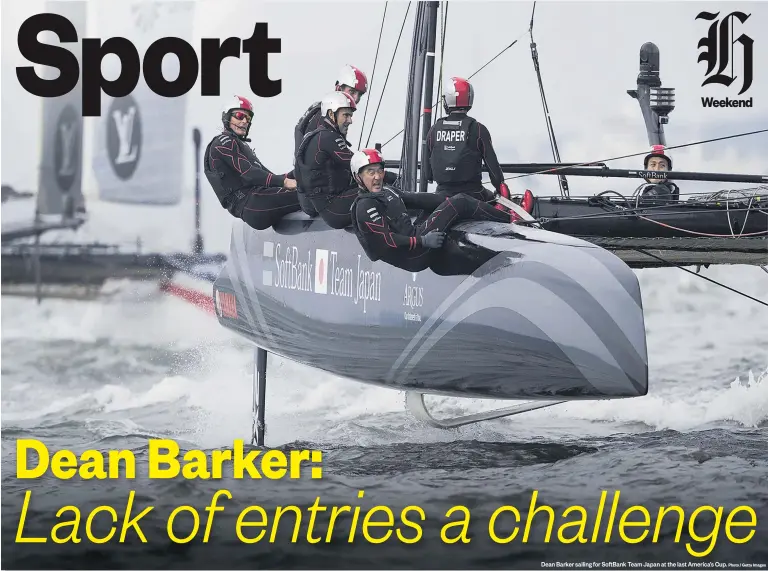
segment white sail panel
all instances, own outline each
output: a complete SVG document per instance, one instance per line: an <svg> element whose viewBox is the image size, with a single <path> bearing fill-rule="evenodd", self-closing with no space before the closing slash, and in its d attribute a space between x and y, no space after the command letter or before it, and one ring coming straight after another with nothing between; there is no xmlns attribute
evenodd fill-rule
<svg viewBox="0 0 768 571"><path fill-rule="evenodd" d="M186 119L187 94L177 97L164 97L151 91L145 81L142 68L142 74L135 89L127 96L115 98L101 94L101 115L95 122L93 169L101 200L122 203L170 205L178 204L187 190L184 181L184 144L189 137ZM130 39L142 59L148 48L155 40L166 37L179 37L193 46L194 2L143 2L99 3L95 6L98 36L103 38L123 36ZM120 59L110 54L103 59L102 74L109 80L115 80L120 72ZM167 55L163 60L163 77L172 82L179 74L179 61L175 55Z"/></svg>

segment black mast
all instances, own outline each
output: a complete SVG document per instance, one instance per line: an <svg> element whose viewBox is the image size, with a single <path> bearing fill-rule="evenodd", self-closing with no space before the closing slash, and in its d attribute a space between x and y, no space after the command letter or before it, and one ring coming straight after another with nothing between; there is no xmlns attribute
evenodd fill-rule
<svg viewBox="0 0 768 571"><path fill-rule="evenodd" d="M421 100L420 96L422 87L424 64L424 59L419 54L424 44L423 39L423 24L424 7L423 2L418 2L416 12L410 58L408 92L407 90L403 144L400 162L401 166L400 175L402 188L411 191L415 189L417 180L416 174L418 155L418 121Z"/></svg>
<svg viewBox="0 0 768 571"><path fill-rule="evenodd" d="M420 141L423 157L426 144L426 136L431 126L431 101L433 94L435 44L437 21L437 9L440 2L434 1L418 2L411 51L408 91L406 101L406 113L403 146L400 163L400 176L403 189L427 191L426 175L417 176L419 161L419 143ZM419 121L422 111L424 115L422 120L423 138L419 141L420 128Z"/></svg>
<svg viewBox="0 0 768 571"><path fill-rule="evenodd" d="M425 8L427 15L427 26L426 71L424 79L423 118L421 138L421 154L422 160L426 156L427 136L432 124L432 110L431 103L433 96L434 70L435 54L438 1L427 1ZM419 192L426 192L428 184L426 177L426 169L420 169Z"/></svg>
<svg viewBox="0 0 768 571"><path fill-rule="evenodd" d="M200 156L201 134L199 128L193 128L193 139L195 150L195 237L192 249L194 254L202 254L204 249L200 226L201 224L201 205L200 172Z"/></svg>
<svg viewBox="0 0 768 571"><path fill-rule="evenodd" d="M647 42L640 47L640 70L637 79L637 89L626 91L630 96L638 100L642 112L646 127L649 145L667 145L663 126L669 122L668 114L674 109L674 88L663 88L660 76L660 50L653 42Z"/></svg>

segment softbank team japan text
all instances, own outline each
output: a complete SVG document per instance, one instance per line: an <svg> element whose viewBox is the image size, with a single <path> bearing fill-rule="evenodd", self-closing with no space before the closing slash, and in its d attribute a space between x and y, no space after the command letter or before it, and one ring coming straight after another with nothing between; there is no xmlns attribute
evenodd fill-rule
<svg viewBox="0 0 768 571"><path fill-rule="evenodd" d="M222 42L219 38L202 38L200 63L193 47L181 38L173 37L160 38L149 46L142 60L135 46L127 38L115 37L102 42L102 38L83 38L82 43L82 96L83 116L101 116L101 91L114 98L127 96L137 87L142 67L146 85L156 94L165 97L180 97L194 86L201 68L201 96L220 96L220 64L227 57L240 58L241 38L229 37ZM50 31L56 34L62 43L77 43L79 38L76 29L66 17L52 13L42 13L30 17L20 27L17 38L20 54L30 62L56 68L60 73L56 79L44 80L37 75L33 66L16 67L16 74L20 84L28 92L39 97L56 97L65 95L74 89L80 79L80 67L75 54L63 47L41 43L37 38L41 32ZM282 92L281 80L269 79L268 62L269 53L281 53L281 39L268 37L268 23L259 22L254 25L254 31L250 38L242 40L242 52L248 54L248 80L252 92L259 97L274 97ZM113 81L106 80L101 73L102 59L109 54L115 54L120 60L120 75ZM181 63L178 77L170 82L162 74L162 58L173 53Z"/></svg>
<svg viewBox="0 0 768 571"><path fill-rule="evenodd" d="M316 250L313 263L312 252L301 253L296 246L284 246L278 242L274 246L274 261L276 269L276 277L270 271L265 278L267 284L287 289L351 298L355 304L370 301L381 301L382 277L380 272L367 269L361 264L363 258L358 253L355 267L345 266L336 251Z"/></svg>

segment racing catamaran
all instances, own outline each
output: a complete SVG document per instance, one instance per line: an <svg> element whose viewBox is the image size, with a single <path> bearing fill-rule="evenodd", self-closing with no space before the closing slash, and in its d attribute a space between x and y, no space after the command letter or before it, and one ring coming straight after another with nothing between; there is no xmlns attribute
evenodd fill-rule
<svg viewBox="0 0 768 571"><path fill-rule="evenodd" d="M444 429L512 415L572 400L631 398L648 394L648 361L643 309L638 278L631 269L659 265L726 263L767 264L766 221L760 195L752 194L746 214L740 207L743 196L714 195L693 204L677 203L662 211L676 223L653 224L661 215L656 208L598 195L589 199L537 199L531 214L514 200L496 198L522 218L523 223L464 222L453 227L427 270L414 273L368 259L351 228L334 231L322 219L295 212L267 231L255 231L240 220L234 221L229 258L214 284L214 308L220 324L256 344L253 398L253 443L264 445L267 357L269 352L347 379L406 392L406 405L415 417ZM402 186L426 191L425 175L417 179L420 118L422 133L430 129L438 1L419 2L411 54L402 158L387 165L399 167ZM447 419L435 419L425 407L424 394L531 401L488 412ZM648 176L641 171L612 171L603 162L568 165L558 163L546 165L503 165L504 171L549 174L590 176ZM638 81L637 96L647 122L662 141L663 110L646 105L651 87ZM717 175L722 180L765 183L765 176ZM701 173L674 173L677 180L703 178ZM674 234L688 223L687 233Z"/></svg>
<svg viewBox="0 0 768 571"><path fill-rule="evenodd" d="M351 229L333 230L322 220L300 212L289 215L269 230L257 231L235 219L227 263L214 283L214 307L220 324L255 343L253 442L264 445L267 358L268 352L355 381L407 392L406 405L415 416L443 429L525 412L571 400L630 398L648 394L648 361L643 309L638 279L629 266L611 252L588 241L537 227L489 222L465 222L453 227L428 269L412 273L381 262L370 262ZM417 187L417 163L422 87L426 102L432 98L437 2L419 2L412 53L401 174L405 188ZM422 397L426 394L532 401L489 412L450 419L435 419L427 410ZM511 200L506 203L524 219L534 222L529 213ZM423 129L430 127L430 114L424 114Z"/></svg>

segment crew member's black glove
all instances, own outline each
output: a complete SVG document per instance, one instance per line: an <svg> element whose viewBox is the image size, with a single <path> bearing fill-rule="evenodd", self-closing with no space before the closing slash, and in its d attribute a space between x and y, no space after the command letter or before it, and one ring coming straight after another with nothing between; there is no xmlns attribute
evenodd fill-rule
<svg viewBox="0 0 768 571"><path fill-rule="evenodd" d="M445 237L445 233L437 231L432 231L421 237L422 245L427 248L438 248L442 247Z"/></svg>

